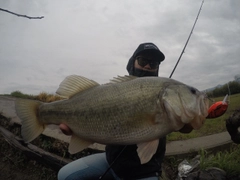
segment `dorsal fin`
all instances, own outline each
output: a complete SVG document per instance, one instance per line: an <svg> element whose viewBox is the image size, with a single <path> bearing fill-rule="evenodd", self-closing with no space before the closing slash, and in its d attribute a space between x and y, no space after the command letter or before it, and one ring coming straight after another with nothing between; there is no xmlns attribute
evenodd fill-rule
<svg viewBox="0 0 240 180"><path fill-rule="evenodd" d="M69 98L76 94L80 92L88 89L99 85L98 83L92 80L90 80L84 77L76 75L71 75L69 76L68 76L61 82L57 91L55 92L59 95L64 97Z"/></svg>
<svg viewBox="0 0 240 180"><path fill-rule="evenodd" d="M119 76L115 77L109 81L111 82L109 83L119 83L133 80L134 79L138 78L138 77L130 75L127 75L123 76Z"/></svg>

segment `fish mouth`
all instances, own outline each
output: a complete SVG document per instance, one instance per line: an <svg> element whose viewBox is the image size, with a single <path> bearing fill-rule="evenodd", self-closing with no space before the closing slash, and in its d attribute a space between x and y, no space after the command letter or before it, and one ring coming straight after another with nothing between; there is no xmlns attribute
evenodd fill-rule
<svg viewBox="0 0 240 180"><path fill-rule="evenodd" d="M178 90L172 90L168 91L169 97L164 100L164 104L166 111L168 115L171 119L175 118L175 123L174 128L177 130L182 129L184 125L188 124L190 126L194 129L198 129L202 127L208 114L208 106L209 108L208 100L205 94L206 93L201 92L194 88L190 87L186 88L185 86L184 89L180 87ZM190 89L190 94L189 92Z"/></svg>

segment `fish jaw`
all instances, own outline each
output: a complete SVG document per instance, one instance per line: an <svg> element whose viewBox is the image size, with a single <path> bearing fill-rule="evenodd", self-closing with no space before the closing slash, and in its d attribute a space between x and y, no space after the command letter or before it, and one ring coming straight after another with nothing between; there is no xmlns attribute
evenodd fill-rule
<svg viewBox="0 0 240 180"><path fill-rule="evenodd" d="M205 94L203 93L201 93L198 99L198 103L197 103L199 111L198 112L195 117L191 122L192 123L190 123L192 127L196 130L201 128L204 123L207 116L208 116L209 102Z"/></svg>
<svg viewBox="0 0 240 180"><path fill-rule="evenodd" d="M177 131L181 129L186 124L190 125L194 129L198 129L202 127L208 114L207 112L209 107L208 100L204 94L196 89L183 84L184 85L175 85L167 87L164 92L162 97L166 111L169 117L176 124L173 124L175 131Z"/></svg>

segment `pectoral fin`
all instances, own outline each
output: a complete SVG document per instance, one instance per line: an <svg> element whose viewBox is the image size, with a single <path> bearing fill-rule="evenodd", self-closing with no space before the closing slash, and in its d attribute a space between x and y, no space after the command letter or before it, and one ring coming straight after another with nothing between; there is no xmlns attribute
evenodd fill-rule
<svg viewBox="0 0 240 180"><path fill-rule="evenodd" d="M147 163L152 157L156 152L158 147L159 141L158 139L153 141L142 143L137 145L138 147L137 152L141 162L141 164Z"/></svg>
<svg viewBox="0 0 240 180"><path fill-rule="evenodd" d="M81 151L86 148L90 145L94 143L92 142L91 142L81 139L77 136L73 134L71 138L70 144L69 145L68 150L70 154L74 154Z"/></svg>

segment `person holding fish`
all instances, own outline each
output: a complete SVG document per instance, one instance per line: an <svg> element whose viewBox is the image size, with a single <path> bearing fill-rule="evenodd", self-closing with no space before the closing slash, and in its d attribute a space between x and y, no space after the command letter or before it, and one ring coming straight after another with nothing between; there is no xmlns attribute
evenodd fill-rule
<svg viewBox="0 0 240 180"><path fill-rule="evenodd" d="M137 145L107 145L105 153L94 154L80 159L68 164L61 169L58 174L58 180L75 179L97 179L101 177L105 172L106 174L103 179L142 179L157 180L161 174L161 165L163 161L165 153L166 143L166 137L161 137L163 138L158 139L158 145L156 153L152 157L147 163L141 164L137 151ZM130 59L127 65L127 70L129 74L135 76L139 77L150 76L158 76L159 66L160 64L165 58L164 54L160 51L156 45L152 43L144 43L140 44ZM64 124L60 124L60 128L62 132L68 135L71 135L71 130ZM107 170L111 164L111 168L109 171Z"/></svg>
<svg viewBox="0 0 240 180"><path fill-rule="evenodd" d="M127 64L127 69L130 76L119 76L113 79L109 83L101 85L98 83L82 76L74 75L67 76L61 83L56 93L65 98L64 100L46 103L40 101L21 99L17 99L15 103L16 112L22 123L21 130L21 135L26 143L30 142L40 135L48 124L54 124L59 126L63 133L71 136L68 148L69 153L73 154L81 151L94 143L106 144L106 148L104 153L100 153L81 158L68 164L59 170L58 177L59 180L76 179L156 179L161 175L161 166L165 153L166 139L166 135L172 132L177 131L188 133L193 129L198 129L202 127L208 114L208 100L203 92L201 92L195 88L170 78L158 77L159 64L166 58L154 43L144 43L139 45Z"/></svg>

